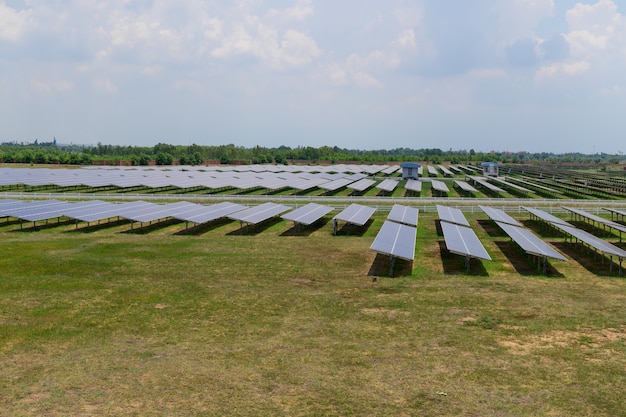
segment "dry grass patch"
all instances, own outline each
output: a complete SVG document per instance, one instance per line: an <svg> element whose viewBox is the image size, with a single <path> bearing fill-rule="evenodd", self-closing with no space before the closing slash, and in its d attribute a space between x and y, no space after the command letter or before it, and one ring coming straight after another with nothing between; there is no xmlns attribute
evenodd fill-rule
<svg viewBox="0 0 626 417"><path fill-rule="evenodd" d="M584 351L594 351L603 355L618 354L624 354L615 348L615 343L620 344L622 348L626 348L626 327L622 326L617 328L607 328L594 330L582 328L575 331L567 331L557 330L538 335L527 335L512 337L507 337L498 341L500 345L508 349L512 354L519 355L529 355L549 349L562 348L575 348Z"/></svg>

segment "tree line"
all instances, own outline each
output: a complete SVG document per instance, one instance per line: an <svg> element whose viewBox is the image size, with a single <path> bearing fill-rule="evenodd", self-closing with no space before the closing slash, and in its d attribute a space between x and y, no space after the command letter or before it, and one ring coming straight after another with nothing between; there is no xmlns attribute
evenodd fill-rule
<svg viewBox="0 0 626 417"><path fill-rule="evenodd" d="M368 164L416 161L437 164L447 162L454 164L474 164L486 161L493 161L503 163L527 163L536 162L598 164L616 164L626 160L624 155L567 153L563 154L518 152L477 152L473 150L443 150L436 148L425 148L419 149L403 148L371 150L350 149L326 146L317 147L301 146L293 148L288 146L272 147L257 146L249 148L232 145L176 145L160 143L150 147L102 144L92 145L60 145L54 140L53 142L15 143L7 142L0 144L0 162L7 163L87 165L97 163L115 164L122 162L129 165L142 166L154 164L159 165L170 165L176 163L182 165L201 165L206 163L237 164L287 164L296 162L301 163L336 163L343 162Z"/></svg>

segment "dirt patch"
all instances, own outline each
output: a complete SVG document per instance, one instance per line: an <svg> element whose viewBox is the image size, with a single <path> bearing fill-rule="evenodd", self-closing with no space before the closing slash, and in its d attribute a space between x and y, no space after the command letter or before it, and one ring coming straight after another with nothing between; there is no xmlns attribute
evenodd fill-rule
<svg viewBox="0 0 626 417"><path fill-rule="evenodd" d="M294 283L299 284L309 284L313 282L312 280L304 278L294 278L288 281Z"/></svg>
<svg viewBox="0 0 626 417"><path fill-rule="evenodd" d="M393 310L377 307L379 308L365 308L361 310L366 314L385 315L389 318L392 318L398 316L409 316L411 312L399 310Z"/></svg>
<svg viewBox="0 0 626 417"><path fill-rule="evenodd" d="M578 331L554 331L541 335L537 335L513 338L509 337L499 341L500 345L509 349L512 354L521 355L527 355L542 349L559 348L578 346L582 349L604 349L608 351L612 350L605 345L622 340L626 340L626 325L619 328L610 328L597 330L585 329L581 329Z"/></svg>

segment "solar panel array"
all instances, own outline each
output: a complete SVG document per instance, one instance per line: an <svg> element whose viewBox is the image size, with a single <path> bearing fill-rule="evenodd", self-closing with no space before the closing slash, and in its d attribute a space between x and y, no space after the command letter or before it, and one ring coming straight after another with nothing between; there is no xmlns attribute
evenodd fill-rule
<svg viewBox="0 0 626 417"><path fill-rule="evenodd" d="M354 224L358 226L362 226L366 224L376 210L376 208L357 204L351 204L334 217L334 220L338 220L343 221L347 223Z"/></svg>
<svg viewBox="0 0 626 417"><path fill-rule="evenodd" d="M393 265L395 258L405 259L412 262L414 258L419 209L396 204L392 208L370 248L378 253L390 256L390 276L393 272Z"/></svg>
<svg viewBox="0 0 626 417"><path fill-rule="evenodd" d="M387 220L393 221L398 223L405 224L410 226L417 227L418 221L419 210L417 208L405 206L404 205L394 204L390 212L387 217Z"/></svg>
<svg viewBox="0 0 626 417"><path fill-rule="evenodd" d="M611 258L614 256L618 258L619 264L619 274L622 275L622 263L626 255L626 251L590 233L580 229L544 211L527 207L522 207L534 217L541 219L562 232L566 235L583 243L594 250L602 254Z"/></svg>
<svg viewBox="0 0 626 417"><path fill-rule="evenodd" d="M534 217L550 224L559 224L568 226L572 226L569 223L553 215L542 210L524 206L520 207L528 212Z"/></svg>
<svg viewBox="0 0 626 417"><path fill-rule="evenodd" d="M377 185L376 184L376 188L378 188L382 190L387 192L391 192L398 186L399 182L399 181L391 179L385 179Z"/></svg>
<svg viewBox="0 0 626 417"><path fill-rule="evenodd" d="M475 259L492 260L475 233L471 228L465 217L459 209L440 205L437 205L437 209L446 247L451 252L465 257L466 268L469 273L470 266L470 260Z"/></svg>
<svg viewBox="0 0 626 417"><path fill-rule="evenodd" d="M492 181L496 182L500 184L505 187L511 188L518 191L522 192L526 194L535 194L535 191L528 189L516 184L506 181L506 179L501 177L490 177L489 180Z"/></svg>
<svg viewBox="0 0 626 417"><path fill-rule="evenodd" d="M563 261L568 260L551 246L535 235L526 228L513 225L504 222L496 221L497 224L527 253L540 257L546 257Z"/></svg>
<svg viewBox="0 0 626 417"><path fill-rule="evenodd" d="M490 183L485 177L475 176L470 176L470 177L475 183L480 185L495 193L503 193L506 192L502 189Z"/></svg>
<svg viewBox="0 0 626 417"><path fill-rule="evenodd" d="M438 174L438 173L434 166L429 165L428 164L427 169L429 176L437 176Z"/></svg>
<svg viewBox="0 0 626 417"><path fill-rule="evenodd" d="M465 181L458 180L454 180L454 184L462 190L469 193L475 192L479 191L474 187Z"/></svg>
<svg viewBox="0 0 626 417"><path fill-rule="evenodd" d="M447 193L450 191L445 182L433 179L432 181L431 179L431 185L433 189L441 193Z"/></svg>
<svg viewBox="0 0 626 417"><path fill-rule="evenodd" d="M233 220L237 220L242 223L257 224L279 215L290 209L287 206L270 202L269 202L228 215L227 217Z"/></svg>
<svg viewBox="0 0 626 417"><path fill-rule="evenodd" d="M469 227L470 225L460 209L455 208L447 206L440 205L436 205L436 207L440 220Z"/></svg>
<svg viewBox="0 0 626 417"><path fill-rule="evenodd" d="M621 239L621 234L626 232L626 226L620 224L604 218L593 214L583 210L569 207L561 207L564 209L579 217L590 221L595 222L605 227L616 230L620 233L620 241Z"/></svg>
<svg viewBox="0 0 626 417"><path fill-rule="evenodd" d="M370 248L376 252L394 257L412 261L414 257L416 237L416 228L402 224L390 221L385 221Z"/></svg>
<svg viewBox="0 0 626 417"><path fill-rule="evenodd" d="M409 179L405 184L405 189L412 191L419 194L421 192L422 188L422 181L411 179Z"/></svg>
<svg viewBox="0 0 626 417"><path fill-rule="evenodd" d="M537 257L539 260L538 264L543 266L544 275L547 271L547 258L567 261L562 255L548 244L528 230L520 223L502 210L490 207L483 206L479 206L483 212L484 212L520 247L529 255Z"/></svg>
<svg viewBox="0 0 626 417"><path fill-rule="evenodd" d="M489 216L493 221L505 223L519 227L523 227L520 223L502 210L496 208L485 206L479 205L479 208Z"/></svg>
<svg viewBox="0 0 626 417"><path fill-rule="evenodd" d="M178 188L182 189L199 188L215 189L228 188L244 189L265 188L272 190L291 188L302 191L328 184L325 189L338 189L378 171L378 167L374 168L362 166L335 166L335 168L321 167L316 168L284 166L280 171L274 166L224 167L170 167L166 168L144 167L89 167L89 169L42 169L20 168L0 168L0 186L9 185L73 187L111 188L134 188L138 187L157 188Z"/></svg>
<svg viewBox="0 0 626 417"><path fill-rule="evenodd" d="M333 210L333 208L331 207L314 203L310 203L302 207L296 209L286 214L282 215L283 219L292 221L296 223L305 225L309 225L313 223L321 218Z"/></svg>
<svg viewBox="0 0 626 417"><path fill-rule="evenodd" d="M473 230L471 228L448 222L442 220L441 225L444 236L446 247L451 252L466 257L468 261L472 258L487 260L491 260L491 258Z"/></svg>

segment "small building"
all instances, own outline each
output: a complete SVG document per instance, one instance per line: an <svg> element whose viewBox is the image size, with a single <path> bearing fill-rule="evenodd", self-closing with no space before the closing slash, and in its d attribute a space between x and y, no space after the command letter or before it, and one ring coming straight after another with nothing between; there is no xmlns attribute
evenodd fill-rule
<svg viewBox="0 0 626 417"><path fill-rule="evenodd" d="M402 180L411 179L415 179L415 180L419 179L419 175L421 170L421 165L417 163L413 162L407 162L400 165L402 170Z"/></svg>
<svg viewBox="0 0 626 417"><path fill-rule="evenodd" d="M483 172L483 176L494 177L498 177L499 173L499 164L495 162L485 162L481 164L481 165Z"/></svg>

